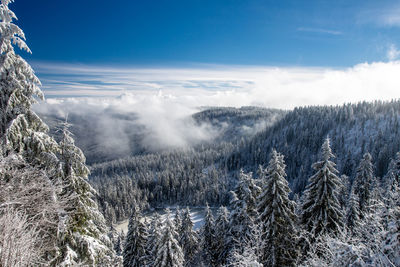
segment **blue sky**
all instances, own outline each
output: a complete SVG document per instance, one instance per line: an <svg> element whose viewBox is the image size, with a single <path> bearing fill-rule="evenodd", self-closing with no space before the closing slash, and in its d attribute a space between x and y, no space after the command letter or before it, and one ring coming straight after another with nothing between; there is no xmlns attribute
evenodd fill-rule
<svg viewBox="0 0 400 267"><path fill-rule="evenodd" d="M139 66L179 66L196 64L249 65L278 66L307 66L350 67L362 62L388 61L388 52L396 48L400 41L400 5L399 1L351 0L212 0L118 0L114 1L96 0L37 0L18 0L10 6L19 18L18 24L24 31L27 36L28 43L33 52L33 56L26 56L30 61Z"/></svg>
<svg viewBox="0 0 400 267"><path fill-rule="evenodd" d="M124 99L141 99L149 103L166 103L193 107L217 105L231 106L254 105L281 108L290 108L303 105L340 104L348 102L399 99L400 76L400 2L385 0L162 0L118 0L114 1L96 0L17 0L9 6L20 17L16 23L24 30L33 55L22 54L32 65L43 84L42 88L47 98L93 98L104 97ZM125 106L131 100L120 103Z"/></svg>

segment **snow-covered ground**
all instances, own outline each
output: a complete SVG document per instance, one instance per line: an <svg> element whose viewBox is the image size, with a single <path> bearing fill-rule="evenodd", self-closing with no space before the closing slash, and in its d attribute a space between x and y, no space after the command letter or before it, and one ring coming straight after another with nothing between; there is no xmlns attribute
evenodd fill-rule
<svg viewBox="0 0 400 267"><path fill-rule="evenodd" d="M191 218L194 224L194 228L195 230L200 229L200 228L204 223L205 207L192 207L194 208L190 208L190 212ZM114 226L117 231L127 233L129 221L129 219L128 219L118 223ZM149 220L151 216L153 216L155 212L157 212L161 214L163 219L165 218L165 209L156 209L152 212L149 212L144 214L145 220ZM176 207L168 207L171 211L172 218L176 217L175 216L175 213ZM215 213L217 209L218 208L211 208L212 212Z"/></svg>

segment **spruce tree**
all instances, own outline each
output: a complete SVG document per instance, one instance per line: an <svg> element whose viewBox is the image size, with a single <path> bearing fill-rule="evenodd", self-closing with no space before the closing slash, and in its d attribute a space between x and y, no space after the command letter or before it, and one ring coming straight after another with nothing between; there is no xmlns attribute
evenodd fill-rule
<svg viewBox="0 0 400 267"><path fill-rule="evenodd" d="M256 185L251 173L247 174L240 170L239 179L237 184L233 192L231 192L231 198L230 207L231 209L229 227L229 237L227 246L231 254L234 251L242 253L246 247L253 247L257 245L257 236L258 228L256 221L258 216L257 207L257 196L261 193L261 188Z"/></svg>
<svg viewBox="0 0 400 267"><path fill-rule="evenodd" d="M236 193L232 192L231 209L230 219L229 224L229 237L227 247L230 255L234 252L241 254L246 248L250 248L256 245L257 230L258 230L255 220L255 218L251 217L248 212L247 204L244 200L240 199L236 196Z"/></svg>
<svg viewBox="0 0 400 267"><path fill-rule="evenodd" d="M338 194L338 190L341 186L339 177L337 176L338 172L335 168L336 164L330 160L334 158L330 146L329 138L327 138L322 145L322 160L315 163L312 166L316 172L313 176L309 178L309 183L306 189L304 202L302 208L301 221L306 231L307 231L311 234L311 238L315 238L320 235L326 233L337 235L343 226L343 216L337 194Z"/></svg>
<svg viewBox="0 0 400 267"><path fill-rule="evenodd" d="M48 130L47 126L31 109L32 104L37 102L36 98L43 99L44 97L39 87L41 82L35 75L33 70L27 62L19 55L15 53L13 44L17 45L20 49L32 53L25 42L25 36L23 32L13 21L16 17L14 13L10 10L8 6L11 0L2 0L0 6L0 111L0 144L3 156L6 156L11 153L16 153L23 156L27 161L36 165L42 165L46 168L53 167L57 164L57 159L55 154L57 150L57 143L47 134Z"/></svg>
<svg viewBox="0 0 400 267"><path fill-rule="evenodd" d="M349 194L351 190L352 186L351 186L349 177L346 175L341 175L340 177L341 183L341 187L339 190L339 195L338 193L339 200L341 207L344 210L346 208L349 198Z"/></svg>
<svg viewBox="0 0 400 267"><path fill-rule="evenodd" d="M388 192L395 192L396 190L400 185L400 152L397 152L395 158L390 161L387 173L384 178L384 182L383 183L385 186L385 190Z"/></svg>
<svg viewBox="0 0 400 267"><path fill-rule="evenodd" d="M205 260L210 266L214 266L216 264L215 245L215 231L214 227L215 223L213 215L209 206L206 204L204 221L204 225L202 226L201 233L201 246L204 256Z"/></svg>
<svg viewBox="0 0 400 267"><path fill-rule="evenodd" d="M182 216L182 220L181 227L179 232L180 238L179 240L184 253L185 261L186 266L191 266L193 265L193 261L198 251L199 247L199 238L196 231L193 228L194 225L190 215L190 211L188 207L183 211Z"/></svg>
<svg viewBox="0 0 400 267"><path fill-rule="evenodd" d="M217 262L220 264L224 264L226 260L229 250L228 251L227 246L229 243L229 221L230 215L228 209L222 206L218 209L215 221L215 247Z"/></svg>
<svg viewBox="0 0 400 267"><path fill-rule="evenodd" d="M354 183L354 193L357 194L359 201L359 206L360 216L363 217L363 214L368 211L369 202L371 197L371 189L373 185L374 181L374 175L373 171L372 158L370 154L366 153L358 166L356 175Z"/></svg>
<svg viewBox="0 0 400 267"><path fill-rule="evenodd" d="M184 255L182 250L177 239L178 234L177 233L173 221L172 221L170 212L167 208L166 215L165 225L162 231L160 242L157 247L156 256L154 263L152 266L157 267L180 267L184 265Z"/></svg>
<svg viewBox="0 0 400 267"><path fill-rule="evenodd" d="M255 252L250 248L246 248L243 252L235 251L233 251L227 260L227 264L222 266L231 267L260 267L264 266L258 261L258 258Z"/></svg>
<svg viewBox="0 0 400 267"><path fill-rule="evenodd" d="M346 224L349 229L352 233L354 233L359 225L360 225L360 218L359 201L358 196L354 193L354 189L352 189L350 193L347 206L346 217Z"/></svg>
<svg viewBox="0 0 400 267"><path fill-rule="evenodd" d="M65 202L65 210L67 214L67 218L60 232L61 256L58 260L59 265L77 264L84 265L114 264L114 251L111 249L112 245L108 237L105 233L107 231L103 215L99 211L96 202L93 200L96 193L88 182L89 170L85 163L85 157L83 153L75 144L72 134L69 130L70 125L65 121L62 128L62 139L60 142L60 154L63 190L60 194L60 198Z"/></svg>
<svg viewBox="0 0 400 267"><path fill-rule="evenodd" d="M261 225L261 238L263 242L261 250L261 259L265 266L294 266L296 261L297 254L297 250L296 246L297 240L296 228L295 224L297 219L295 213L295 203L288 198L290 191L286 177L284 159L282 155L273 150L271 154L271 158L268 166L266 170L266 182L264 186L263 191L258 198L259 222Z"/></svg>
<svg viewBox="0 0 400 267"><path fill-rule="evenodd" d="M144 220L138 207L134 207L133 212L130 218L128 228L125 245L123 253L123 267L136 267L145 266L146 262L146 255L147 233L147 229Z"/></svg>
<svg viewBox="0 0 400 267"><path fill-rule="evenodd" d="M386 207L387 211L387 224L385 233L384 233L382 245L383 251L386 255L389 262L387 266L400 266L400 188L395 183L393 190L390 195L390 198Z"/></svg>
<svg viewBox="0 0 400 267"><path fill-rule="evenodd" d="M243 172L242 168L239 174L239 178L238 183L234 191L238 199L242 200L246 203L248 215L254 219L258 216L257 211L257 198L261 191L261 187L257 186L255 181L252 177L252 173L247 174Z"/></svg>
<svg viewBox="0 0 400 267"><path fill-rule="evenodd" d="M175 227L178 231L181 229L182 223L182 218L181 209L180 211L179 207L178 205L175 211L174 221Z"/></svg>
<svg viewBox="0 0 400 267"><path fill-rule="evenodd" d="M146 261L149 266L154 266L154 263L157 255L156 254L158 250L158 245L160 244L161 236L162 223L161 216L160 214L156 212L152 217L148 233L148 235L146 247L146 252L147 254Z"/></svg>

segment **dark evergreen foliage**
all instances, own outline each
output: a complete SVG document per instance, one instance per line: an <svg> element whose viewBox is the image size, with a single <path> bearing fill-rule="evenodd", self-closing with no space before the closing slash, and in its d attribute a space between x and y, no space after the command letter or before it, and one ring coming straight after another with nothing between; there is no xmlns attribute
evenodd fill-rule
<svg viewBox="0 0 400 267"><path fill-rule="evenodd" d="M359 206L360 216L362 217L367 210L369 206L369 201L371 197L371 192L374 182L376 183L374 177L372 161L372 157L369 153L365 153L363 158L360 162L359 166L356 171L356 175L353 187L354 187L354 193L357 194L359 201Z"/></svg>
<svg viewBox="0 0 400 267"><path fill-rule="evenodd" d="M123 253L123 267L138 267L145 266L146 262L146 255L147 244L148 234L144 219L141 215L140 211L136 206L133 210L132 216L129 221L128 232L126 238L125 245Z"/></svg>
<svg viewBox="0 0 400 267"><path fill-rule="evenodd" d="M258 203L257 207L259 211L259 216L258 220L261 227L261 259L265 266L295 266L298 252L297 245L298 241L296 224L297 220L295 213L295 203L289 199L290 190L286 178L284 158L274 149L271 154L271 158L265 173L266 174L262 192L258 198Z"/></svg>
<svg viewBox="0 0 400 267"><path fill-rule="evenodd" d="M321 152L322 160L313 164L313 168L317 172L309 179L309 183L305 192L305 199L302 208L301 221L305 228L311 235L314 238L322 234L328 233L335 235L339 234L343 226L343 216L338 198L338 189L342 186L339 177L337 176L338 172L335 167L336 165L329 159L334 158L334 156L331 151L329 138L327 138L322 146Z"/></svg>

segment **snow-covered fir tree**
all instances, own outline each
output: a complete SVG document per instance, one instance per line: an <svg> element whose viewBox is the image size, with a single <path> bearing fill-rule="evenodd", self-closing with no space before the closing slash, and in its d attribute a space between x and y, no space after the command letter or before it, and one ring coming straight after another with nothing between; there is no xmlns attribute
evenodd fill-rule
<svg viewBox="0 0 400 267"><path fill-rule="evenodd" d="M138 207L133 207L133 212L130 218L128 228L128 232L126 238L123 254L123 267L138 267L146 265L146 248L148 236L147 237L148 232L146 227L145 222Z"/></svg>
<svg viewBox="0 0 400 267"><path fill-rule="evenodd" d="M106 234L106 227L104 217L99 211L96 203L93 199L96 193L87 180L90 172L85 163L85 157L83 153L75 144L72 134L69 130L70 125L65 121L62 128L62 139L60 142L60 156L62 175L63 190L60 194L65 201L65 210L67 214L63 231L60 231L61 247L62 254L57 264L61 266L78 265L87 265L114 264L114 253L111 242Z"/></svg>
<svg viewBox="0 0 400 267"><path fill-rule="evenodd" d="M174 220L175 228L179 231L181 229L182 225L182 212L179 208L179 206L177 206L175 212Z"/></svg>
<svg viewBox="0 0 400 267"><path fill-rule="evenodd" d="M157 256L156 254L158 250L158 246L160 245L161 236L162 222L161 215L160 214L156 212L152 217L148 232L148 236L147 240L146 249L147 256L146 257L146 262L149 266L153 266L154 263Z"/></svg>
<svg viewBox="0 0 400 267"><path fill-rule="evenodd" d="M229 222L230 214L227 208L223 206L221 206L218 210L216 215L215 224L215 247L217 262L220 264L224 264L229 252L228 248L229 242L230 244L229 227Z"/></svg>
<svg viewBox="0 0 400 267"><path fill-rule="evenodd" d="M154 263L150 263L151 266L158 267L180 267L184 265L184 255L181 247L177 239L178 235L175 228L173 221L171 218L170 209L166 209L166 215L165 224L163 228L159 245L157 246L157 250L155 254L156 256Z"/></svg>
<svg viewBox="0 0 400 267"><path fill-rule="evenodd" d="M193 228L194 225L191 217L189 208L187 207L182 213L182 220L181 227L179 233L180 238L179 239L185 258L185 262L186 266L193 266L193 261L198 253L199 247L199 238L197 232Z"/></svg>
<svg viewBox="0 0 400 267"><path fill-rule="evenodd" d="M237 198L245 202L247 207L247 211L248 215L252 217L253 219L257 217L258 216L257 211L257 198L258 196L261 192L261 188L257 185L255 181L252 177L252 173L247 174L241 169L239 173L239 178L238 183L234 191L236 195Z"/></svg>
<svg viewBox="0 0 400 267"><path fill-rule="evenodd" d="M309 183L306 188L304 200L302 208L301 221L304 227L311 235L311 237L316 237L321 234L327 233L335 235L343 228L343 216L337 194L341 185L339 177L337 176L338 172L335 168L336 164L330 160L335 157L331 151L329 138L326 138L322 146L321 155L322 153L322 160L312 164L316 174L309 178Z"/></svg>
<svg viewBox="0 0 400 267"><path fill-rule="evenodd" d="M261 225L261 258L264 266L294 266L296 261L298 251L297 246L297 231L296 226L297 218L295 214L295 203L289 199L290 188L286 179L285 166L283 155L280 154L274 149L271 154L271 158L268 166L266 170L266 180L262 192L258 198L259 222Z"/></svg>
<svg viewBox="0 0 400 267"><path fill-rule="evenodd" d="M354 193L357 194L359 201L359 206L360 216L363 217L365 212L368 212L369 201L371 197L371 192L374 181L375 182L373 170L372 158L369 153L365 153L362 160L360 162L356 172L356 175L353 187L354 187Z"/></svg>
<svg viewBox="0 0 400 267"><path fill-rule="evenodd" d="M229 236L228 240L227 247L229 251L228 254L232 254L233 252L242 253L247 248L251 248L257 245L256 241L258 236L258 227L256 223L255 218L251 217L248 213L247 203L243 200L238 198L235 192L232 192L231 209L229 225Z"/></svg>
<svg viewBox="0 0 400 267"><path fill-rule="evenodd" d="M386 209L381 195L381 191L379 187L376 186L372 188L370 196L368 210L370 211L364 213L364 217L359 221L359 226L353 233L354 238L359 244L361 243L369 252L371 260L377 260L381 261L383 256L382 245L384 238L384 234L386 226L386 214L385 216ZM378 264L376 263L371 266L385 266L380 263Z"/></svg>
<svg viewBox="0 0 400 267"><path fill-rule="evenodd" d="M201 229L201 246L203 253L203 257L207 264L211 266L215 266L216 263L217 265L217 259L215 247L215 231L214 226L215 224L214 217L210 208L206 203L204 222L204 224Z"/></svg>
<svg viewBox="0 0 400 267"><path fill-rule="evenodd" d="M241 250L242 252L245 247L252 247L256 245L256 240L258 228L256 222L258 216L257 207L257 196L261 193L261 188L256 185L251 173L244 173L243 170L240 170L238 182L233 192L231 192L231 198L230 207L231 209L229 227L229 241L228 246L231 251Z"/></svg>
<svg viewBox="0 0 400 267"><path fill-rule="evenodd" d="M344 174L340 176L341 184L341 188L339 189L338 198L339 196L339 201L343 210L346 209L347 204L349 199L349 195L351 190L350 178L346 175L344 175Z"/></svg>
<svg viewBox="0 0 400 267"><path fill-rule="evenodd" d="M25 36L23 32L13 21L16 17L14 13L7 6L13 1L9 0L2 0L0 6L0 115L0 142L3 156L13 153L17 153L21 155L30 163L37 165L43 164L47 169L52 165L56 165L57 161L55 154L57 150L57 145L53 138L48 135L48 127L31 109L32 104L36 103L36 97L43 99L43 95L39 87L40 83L29 64L19 55L15 53L13 44L17 45L23 51L31 52L25 41Z"/></svg>
<svg viewBox="0 0 400 267"><path fill-rule="evenodd" d="M222 266L229 267L262 267L263 265L258 260L258 258L256 254L253 249L249 248L247 248L242 252L240 252L236 251L232 252L229 258L227 259L227 263Z"/></svg>
<svg viewBox="0 0 400 267"><path fill-rule="evenodd" d="M352 187L352 189L349 196L346 213L346 224L351 233L352 232L356 231L360 224L360 218L359 201L358 196L354 193L354 189Z"/></svg>
<svg viewBox="0 0 400 267"><path fill-rule="evenodd" d="M400 152L397 152L395 158L390 161L388 171L384 178L384 182L386 192L390 193L391 192L395 192L398 187L399 185L400 187Z"/></svg>
<svg viewBox="0 0 400 267"><path fill-rule="evenodd" d="M395 184L391 195L391 199L388 201L387 214L386 213L387 219L387 225L385 233L384 233L382 245L383 251L387 257L388 266L400 266L400 188Z"/></svg>

